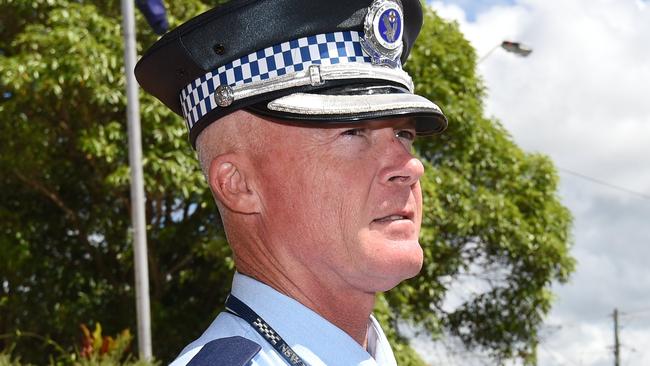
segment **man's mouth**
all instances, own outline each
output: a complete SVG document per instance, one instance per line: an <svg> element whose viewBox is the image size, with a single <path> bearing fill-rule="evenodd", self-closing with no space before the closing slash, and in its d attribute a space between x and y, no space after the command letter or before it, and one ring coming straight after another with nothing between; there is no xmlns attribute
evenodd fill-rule
<svg viewBox="0 0 650 366"><path fill-rule="evenodd" d="M404 215L391 215L376 219L372 221L384 223L385 222L389 222L401 220L410 220L410 218Z"/></svg>

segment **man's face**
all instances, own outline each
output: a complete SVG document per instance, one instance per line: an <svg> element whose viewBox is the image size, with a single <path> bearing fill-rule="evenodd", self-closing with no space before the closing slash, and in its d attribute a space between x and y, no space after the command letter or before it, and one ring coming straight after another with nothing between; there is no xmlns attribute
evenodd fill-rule
<svg viewBox="0 0 650 366"><path fill-rule="evenodd" d="M255 161L263 209L261 218L268 242L283 260L301 265L316 276L329 276L333 282L370 292L383 291L393 287L401 281L417 274L422 266L423 254L418 241L422 212L422 199L419 179L423 172L423 165L410 153L415 131L414 124L406 119L383 120L331 128L304 127L263 121L268 145Z"/></svg>

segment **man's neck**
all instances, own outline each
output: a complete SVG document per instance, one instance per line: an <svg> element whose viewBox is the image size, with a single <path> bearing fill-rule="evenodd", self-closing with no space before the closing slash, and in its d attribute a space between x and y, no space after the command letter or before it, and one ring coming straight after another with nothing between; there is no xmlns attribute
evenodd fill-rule
<svg viewBox="0 0 650 366"><path fill-rule="evenodd" d="M374 306L375 294L355 291L345 286L331 286L331 278L325 280L309 272L300 274L300 276L276 272L272 275L268 272L261 272L249 268L237 268L240 272L256 279L268 285L299 302L324 318L345 332L364 348L367 348L367 334L369 318ZM300 278L299 282L296 278Z"/></svg>

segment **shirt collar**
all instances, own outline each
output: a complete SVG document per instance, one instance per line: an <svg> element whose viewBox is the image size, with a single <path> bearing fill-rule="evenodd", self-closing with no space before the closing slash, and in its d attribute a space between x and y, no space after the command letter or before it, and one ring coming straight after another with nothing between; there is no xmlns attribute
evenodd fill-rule
<svg viewBox="0 0 650 366"><path fill-rule="evenodd" d="M343 364L392 366L396 365L393 353L381 328L374 317L369 317L368 334L369 349L373 356L360 346L355 340L342 330L299 302L252 278L236 272L233 280L232 294L251 308L282 336L286 343L306 361L312 366L323 365L342 364L342 357L346 358Z"/></svg>

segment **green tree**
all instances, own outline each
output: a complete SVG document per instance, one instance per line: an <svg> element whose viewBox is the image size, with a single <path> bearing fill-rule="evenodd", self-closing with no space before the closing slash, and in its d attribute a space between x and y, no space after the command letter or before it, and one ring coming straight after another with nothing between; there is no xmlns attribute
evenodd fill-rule
<svg viewBox="0 0 650 366"><path fill-rule="evenodd" d="M0 86L12 96L0 104L1 127L0 189L0 282L2 286L0 302L0 333L11 333L13 329L28 330L70 345L78 338L78 324L94 320L100 321L111 334L127 327L135 329L131 240L128 232L130 211L125 121L125 106L119 1L45 1L4 1L0 8L3 56L0 60ZM151 98L142 95L142 112L144 155L148 203L147 212L154 334L159 357L169 359L197 328L206 324L225 294L232 266L211 200L186 140L183 124ZM172 9L174 24L206 8L200 1L186 1ZM26 361L52 351L20 342L17 349ZM152 44L154 37L140 18L141 39L144 44Z"/></svg>
<svg viewBox="0 0 650 366"><path fill-rule="evenodd" d="M498 121L484 117L482 101L484 89L476 73L476 53L459 31L457 24L443 21L430 9L425 12L425 24L406 68L415 80L417 92L441 104L449 120L449 130L435 139L420 139L417 149L428 163L422 185L425 199L425 209L421 239L425 252L425 265L420 275L386 295L394 317L410 321L421 326L433 336L444 334L459 337L467 347L488 353L498 363L514 357L532 365L536 360L537 330L552 305L551 282L566 282L574 267L574 261L569 252L571 217L556 195L558 179L553 163L544 155L524 153L515 143ZM445 296L452 283L468 276L484 290L465 294L463 304L452 310L442 308Z"/></svg>
<svg viewBox="0 0 650 366"><path fill-rule="evenodd" d="M0 0L0 153L0 334L11 334L17 329L33 332L71 346L78 341L78 324L98 320L111 335L127 327L135 329L132 252L129 230L129 177L119 0ZM570 216L556 196L557 176L547 157L522 153L498 122L483 117L483 87L475 72L476 54L455 25L444 21L427 9L424 28L407 65L419 92L442 105L451 124L445 135L420 141L416 148L428 166L423 182L426 209L421 240L427 258L422 274L379 298L377 311L397 349L401 366L422 364L399 331L398 322L414 323L434 337L459 336L468 347L482 349L499 361L515 357L533 363L538 327L551 305L550 284L566 280L574 265L568 251ZM233 264L214 204L189 146L183 121L144 93L141 97L154 345L156 356L167 362L219 312L231 280ZM474 272L490 281L484 292L470 297L455 310L442 309L447 290L456 280ZM191 0L167 3L172 27L220 1ZM15 351L25 361L42 362L57 350L20 340ZM156 38L138 15L140 48L150 45ZM0 348L13 340L3 339Z"/></svg>

